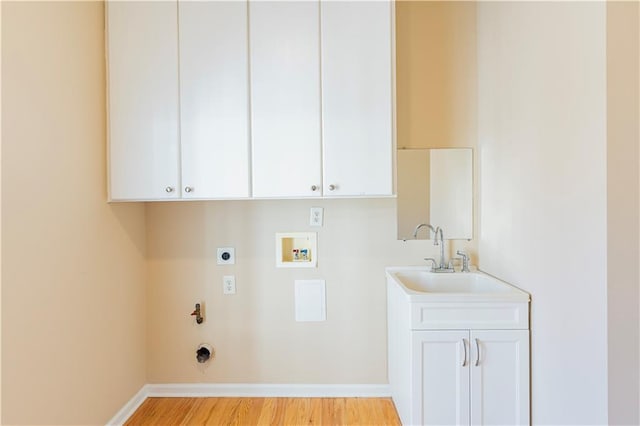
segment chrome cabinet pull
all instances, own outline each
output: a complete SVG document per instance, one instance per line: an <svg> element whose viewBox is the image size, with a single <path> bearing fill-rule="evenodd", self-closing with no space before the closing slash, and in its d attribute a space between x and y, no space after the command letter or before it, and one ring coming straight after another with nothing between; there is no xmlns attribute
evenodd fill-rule
<svg viewBox="0 0 640 426"><path fill-rule="evenodd" d="M464 357L462 365L462 367L466 367L467 365L467 352L466 339L463 338L462 340L462 344L464 349Z"/></svg>
<svg viewBox="0 0 640 426"><path fill-rule="evenodd" d="M174 191L174 188L169 186L165 188L165 191L168 193L170 193Z"/></svg>
<svg viewBox="0 0 640 426"><path fill-rule="evenodd" d="M328 188L330 191L334 191L337 187L336 185L332 184L331 183L328 187Z"/></svg>
<svg viewBox="0 0 640 426"><path fill-rule="evenodd" d="M476 359L475 366L477 366L479 365L480 357L480 350L479 341L476 337L475 339L476 349Z"/></svg>
<svg viewBox="0 0 640 426"><path fill-rule="evenodd" d="M186 187L185 188L185 192L188 193L192 192L193 190L193 188L188 186Z"/></svg>
<svg viewBox="0 0 640 426"><path fill-rule="evenodd" d="M312 185L311 188L311 190L315 192L316 190L317 192L318 186L316 185Z"/></svg>

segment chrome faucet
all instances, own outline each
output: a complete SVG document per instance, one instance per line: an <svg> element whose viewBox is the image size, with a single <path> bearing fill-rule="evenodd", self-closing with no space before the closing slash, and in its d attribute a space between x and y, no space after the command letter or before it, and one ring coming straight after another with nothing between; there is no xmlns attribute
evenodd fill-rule
<svg viewBox="0 0 640 426"><path fill-rule="evenodd" d="M434 241L434 245L440 245L440 263L437 265L435 260L431 258L425 258L425 260L429 260L433 262L432 272L446 272L450 273L455 271L452 265L446 265L445 260L443 231L441 227L434 228L431 224L421 223L414 229L413 237L416 238L419 231L422 227L428 227L430 231L434 232L435 237ZM438 234L440 239L440 243L438 243Z"/></svg>
<svg viewBox="0 0 640 426"><path fill-rule="evenodd" d="M424 223L420 223L422 224L417 225L414 230L413 237L415 240L417 237L417 235L419 231L422 227L427 227L432 231L435 233L436 233L436 229L434 229L432 225Z"/></svg>
<svg viewBox="0 0 640 426"><path fill-rule="evenodd" d="M440 238L440 263L438 267L433 272L442 272L451 273L455 272L452 264L447 265L445 261L445 255L444 251L445 247L445 244L443 236L443 231L441 227L437 227L435 231L435 236L434 245L438 245L438 233Z"/></svg>

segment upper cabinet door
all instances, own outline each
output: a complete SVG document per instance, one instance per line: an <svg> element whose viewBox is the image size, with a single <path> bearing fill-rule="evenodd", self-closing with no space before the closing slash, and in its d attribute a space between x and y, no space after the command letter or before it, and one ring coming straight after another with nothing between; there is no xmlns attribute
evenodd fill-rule
<svg viewBox="0 0 640 426"><path fill-rule="evenodd" d="M324 194L330 196L389 195L393 194L392 163L393 156L392 93L392 4L388 1L323 1L321 5L322 39L322 106L324 162Z"/></svg>
<svg viewBox="0 0 640 426"><path fill-rule="evenodd" d="M247 3L243 1L214 2L179 1L180 84L182 171L182 198L236 198L249 196L249 140Z"/></svg>
<svg viewBox="0 0 640 426"><path fill-rule="evenodd" d="M108 51L109 122L110 200L135 200L176 198L180 197L178 117L178 73L177 2L125 2L109 1L107 7L108 31L107 35Z"/></svg>
<svg viewBox="0 0 640 426"><path fill-rule="evenodd" d="M319 196L321 184L320 99L319 6L317 1L283 2L249 1L250 37L251 101L253 188L253 197L290 197Z"/></svg>

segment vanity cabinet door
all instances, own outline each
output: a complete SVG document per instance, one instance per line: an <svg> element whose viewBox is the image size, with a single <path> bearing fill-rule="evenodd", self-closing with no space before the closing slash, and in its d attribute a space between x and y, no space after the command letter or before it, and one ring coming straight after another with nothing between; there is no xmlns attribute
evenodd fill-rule
<svg viewBox="0 0 640 426"><path fill-rule="evenodd" d="M392 89L393 85L392 72L393 42L392 19L392 2L384 0L363 2L343 1L321 1L322 67L322 119L324 190L324 196L356 196L389 195L393 193L392 173L393 156Z"/></svg>
<svg viewBox="0 0 640 426"><path fill-rule="evenodd" d="M478 331L472 330L471 335L471 424L476 425L506 424L511 425L528 425L530 420L529 413L529 330L504 330Z"/></svg>
<svg viewBox="0 0 640 426"><path fill-rule="evenodd" d="M449 331L413 331L412 356L411 397L412 401L411 423L422 425L468 425L470 420L469 405L470 384L469 379L469 364L470 360L469 341L469 330L453 330Z"/></svg>
<svg viewBox="0 0 640 426"><path fill-rule="evenodd" d="M182 198L237 198L249 196L249 121L248 90L248 23L246 2L205 2L180 0L179 6L180 102L181 124Z"/></svg>
<svg viewBox="0 0 640 426"><path fill-rule="evenodd" d="M108 73L109 196L111 200L147 200L180 198L179 152L178 64L177 7L176 1L150 2L128 2L110 1L106 4Z"/></svg>
<svg viewBox="0 0 640 426"><path fill-rule="evenodd" d="M271 2L256 0L249 2L251 99L252 176L254 197L312 197L321 195L320 84L320 52L319 5L317 1Z"/></svg>

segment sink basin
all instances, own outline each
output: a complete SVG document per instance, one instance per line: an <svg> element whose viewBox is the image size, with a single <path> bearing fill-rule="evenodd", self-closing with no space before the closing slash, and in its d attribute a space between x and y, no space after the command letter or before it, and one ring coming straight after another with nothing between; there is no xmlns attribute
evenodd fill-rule
<svg viewBox="0 0 640 426"><path fill-rule="evenodd" d="M490 293L510 291L510 288L504 285L499 281L485 275L478 273L452 274L435 273L424 271L416 270L414 271L405 271L396 273L396 277L409 289L417 292L440 293Z"/></svg>
<svg viewBox="0 0 640 426"><path fill-rule="evenodd" d="M387 275L389 279L395 282L412 301L451 301L488 300L529 301L529 295L521 290L487 274L477 271L466 273L433 273L426 267L393 267L387 269Z"/></svg>

